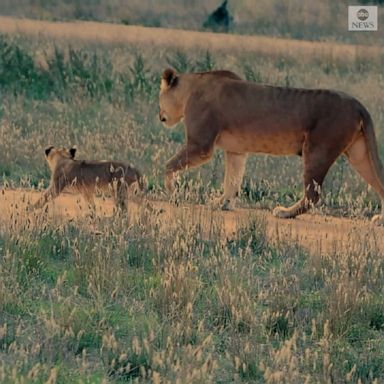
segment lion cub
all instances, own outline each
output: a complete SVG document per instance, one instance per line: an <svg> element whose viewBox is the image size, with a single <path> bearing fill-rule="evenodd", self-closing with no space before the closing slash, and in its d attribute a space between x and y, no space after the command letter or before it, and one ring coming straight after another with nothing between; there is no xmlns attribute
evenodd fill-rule
<svg viewBox="0 0 384 384"><path fill-rule="evenodd" d="M34 204L33 208L41 208L50 200L55 198L65 189L69 189L81 194L91 207L95 209L94 195L99 190L107 190L112 191L117 208L123 210L127 210L127 199L128 187L133 183L137 182L141 191L143 188L142 177L141 173L130 165L126 163L114 161L95 161L79 160L75 159L76 150L75 146L69 149L50 146L45 149L45 156L51 171L51 178L50 185L41 198Z"/></svg>

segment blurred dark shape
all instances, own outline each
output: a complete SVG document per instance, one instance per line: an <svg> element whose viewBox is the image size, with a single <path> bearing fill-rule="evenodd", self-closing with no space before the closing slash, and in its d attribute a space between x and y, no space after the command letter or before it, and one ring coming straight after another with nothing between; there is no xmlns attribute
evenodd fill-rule
<svg viewBox="0 0 384 384"><path fill-rule="evenodd" d="M229 12L227 8L227 0L224 0L222 4L215 10L210 14L203 24L203 28L211 30L217 32L228 32L231 23L233 19Z"/></svg>

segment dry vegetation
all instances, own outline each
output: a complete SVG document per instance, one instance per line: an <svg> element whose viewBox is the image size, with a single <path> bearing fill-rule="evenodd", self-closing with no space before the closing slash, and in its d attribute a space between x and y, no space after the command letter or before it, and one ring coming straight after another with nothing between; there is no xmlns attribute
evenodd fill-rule
<svg viewBox="0 0 384 384"><path fill-rule="evenodd" d="M365 61L372 60L376 62L384 57L384 48L380 46L362 45L354 45L327 41L321 42L314 42L283 38L277 38L265 36L241 36L233 34L214 33L193 31L185 31L163 28L152 28L136 26L129 26L114 24L105 24L100 29L100 23L94 22L59 22L39 21L27 19L17 19L9 17L0 16L0 33L20 33L30 36L47 36L57 39L65 39L70 42L77 41L92 42L107 44L130 44L148 49L160 45L165 49L170 49L174 51L178 49L195 51L196 49L213 50L217 52L229 52L233 55L243 56L245 52L273 58L281 58L281 53L284 52L284 58L297 60L298 56L306 65L316 59L320 61L328 60L336 64L348 63L361 60Z"/></svg>
<svg viewBox="0 0 384 384"><path fill-rule="evenodd" d="M144 383L283 383L380 382L383 378L383 307L382 282L384 265L378 248L359 232L353 232L353 240L327 253L319 251L308 253L292 242L267 242L265 221L250 212L247 224L242 226L229 238L223 237L221 220L207 212L203 215L191 209L174 210L165 221L163 216L148 216L148 212L140 209L128 218L99 214L97 218L77 217L76 221L65 219L58 213L26 215L25 202L19 199L1 223L0 303L1 307L0 376L2 382L69 383L133 382ZM79 204L77 210L85 209Z"/></svg>
<svg viewBox="0 0 384 384"><path fill-rule="evenodd" d="M384 306L382 249L375 240L375 232L355 232L342 244L325 253L320 243L316 251L308 252L293 241L268 241L265 219L252 216L229 238L223 235L223 223L219 219L191 217L187 210L178 209L166 220L160 215L149 216L145 208L130 217L86 217L65 221L60 214L26 213L24 201L18 199L0 219L0 381L6 383L100 383L104 382L175 383L379 383L384 381ZM234 70L249 80L285 86L337 88L358 97L372 113L380 143L383 137L384 111L381 101L384 83L381 56L337 62L328 56L310 58L262 55L256 53L166 49L160 44L156 47L61 40L13 35L0 37L0 169L2 186L42 188L50 177L43 158L43 148L48 144L78 144L79 156L128 160L140 165L147 178L151 199L162 199L162 164L184 140L182 129L164 130L157 121L158 78L162 69L169 64L181 71L225 68ZM298 159L255 156L249 160L241 201L242 206L270 208L277 203L290 204L301 192L301 167ZM328 177L325 187L324 203L317 210L335 215L366 216L379 210L377 198L341 158ZM182 177L177 199L184 203L207 203L219 192L222 178L222 154L218 153L211 163Z"/></svg>
<svg viewBox="0 0 384 384"><path fill-rule="evenodd" d="M192 30L201 30L204 21L213 10L222 3L222 0L163 0L159 1L149 0L69 0L63 1L41 0L1 0L0 5L0 14L48 20L79 20L104 21L129 25L142 25L152 27L174 28ZM356 5L356 1L348 0L337 1L331 0L319 0L315 1L291 0L287 1L275 0L228 0L228 9L234 20L229 31L238 34L253 34L293 38L293 39L342 41L366 44L375 44L383 38L383 30L373 33L351 33L347 31L347 4ZM372 1L362 0L358 4L371 3L383 3L383 0ZM383 20L384 8L379 6L379 20Z"/></svg>

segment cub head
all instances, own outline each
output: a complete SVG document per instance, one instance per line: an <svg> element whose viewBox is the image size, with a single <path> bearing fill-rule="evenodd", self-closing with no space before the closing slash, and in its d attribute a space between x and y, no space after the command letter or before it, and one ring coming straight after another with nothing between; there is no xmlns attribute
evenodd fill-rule
<svg viewBox="0 0 384 384"><path fill-rule="evenodd" d="M45 156L49 166L52 171L53 171L60 162L68 160L73 160L75 156L76 152L76 147L72 147L70 148L49 146L45 150Z"/></svg>
<svg viewBox="0 0 384 384"><path fill-rule="evenodd" d="M185 99L185 95L183 95L183 90L180 84L180 78L177 74L175 70L168 68L163 72L160 85L159 104L160 109L159 114L159 118L162 123L167 127L172 127L176 124L183 119L184 110L183 109L183 100Z"/></svg>

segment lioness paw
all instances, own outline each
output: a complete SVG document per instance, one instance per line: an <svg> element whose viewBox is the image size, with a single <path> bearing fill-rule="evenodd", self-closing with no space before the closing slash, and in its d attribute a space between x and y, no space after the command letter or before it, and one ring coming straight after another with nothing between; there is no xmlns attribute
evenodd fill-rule
<svg viewBox="0 0 384 384"><path fill-rule="evenodd" d="M373 216L371 221L373 221L371 222L377 225L384 225L384 215L382 214L378 214Z"/></svg>
<svg viewBox="0 0 384 384"><path fill-rule="evenodd" d="M278 218L282 218L286 219L288 218L292 218L296 215L293 215L291 210L288 208L283 207L281 206L277 206L279 207L275 207L273 211L273 216L277 217Z"/></svg>
<svg viewBox="0 0 384 384"><path fill-rule="evenodd" d="M221 204L221 210L226 211L230 211L234 210L234 208L233 201L229 199L222 199Z"/></svg>

